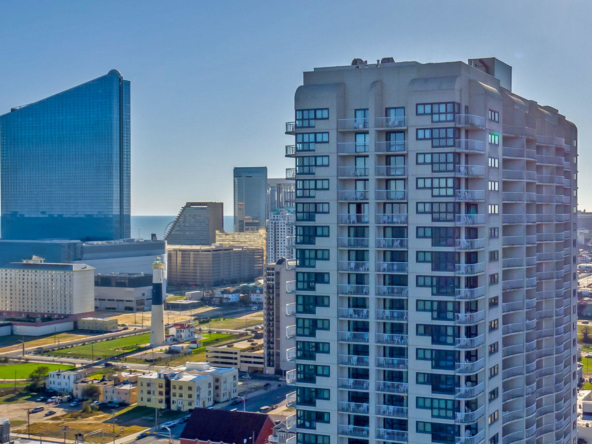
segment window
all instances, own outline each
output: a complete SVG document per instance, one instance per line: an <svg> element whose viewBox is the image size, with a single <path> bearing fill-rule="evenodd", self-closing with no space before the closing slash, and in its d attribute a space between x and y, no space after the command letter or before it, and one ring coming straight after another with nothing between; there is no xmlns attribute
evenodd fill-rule
<svg viewBox="0 0 592 444"><path fill-rule="evenodd" d="M455 356L456 352L451 350L442 350L420 349L416 349L416 356L418 360L431 361L432 369L447 370L455 370ZM433 378L435 375L430 376Z"/></svg>
<svg viewBox="0 0 592 444"><path fill-rule="evenodd" d="M315 120L327 120L329 117L329 109L312 109L308 110L296 110L296 128L315 128Z"/></svg>
<svg viewBox="0 0 592 444"><path fill-rule="evenodd" d="M499 365L497 364L489 368L489 377L490 379L498 375L499 371Z"/></svg>
<svg viewBox="0 0 592 444"><path fill-rule="evenodd" d="M499 112L495 111L490 109L488 112L488 116L489 120L491 120L495 122L499 122Z"/></svg>
<svg viewBox="0 0 592 444"><path fill-rule="evenodd" d="M297 400L297 404L302 405L316 406L316 400L330 400L330 390L328 389L313 388L303 387L297 387L296 392Z"/></svg>
<svg viewBox="0 0 592 444"><path fill-rule="evenodd" d="M455 220L455 216L460 213L460 204L453 202L417 202L416 208L418 214L432 214L432 222L450 222Z"/></svg>
<svg viewBox="0 0 592 444"><path fill-rule="evenodd" d="M454 395L456 387L454 375L450 375L426 373L416 373L416 380L417 384L422 385L430 385L432 393L447 394ZM454 368L454 359L452 359L452 371ZM432 368L435 368L432 362Z"/></svg>
<svg viewBox="0 0 592 444"><path fill-rule="evenodd" d="M296 180L296 198L311 198L316 197L316 190L329 190L329 179L313 179L309 180Z"/></svg>
<svg viewBox="0 0 592 444"><path fill-rule="evenodd" d="M416 116L432 115L432 122L454 122L456 114L460 113L460 104L456 102L445 102L443 103L425 103L416 105Z"/></svg>
<svg viewBox="0 0 592 444"><path fill-rule="evenodd" d="M417 189L432 189L432 197L450 197L454 196L455 192L460 186L460 179L456 178L416 178L416 185Z"/></svg>
<svg viewBox="0 0 592 444"><path fill-rule="evenodd" d="M489 143L495 145L499 145L499 134L497 133L489 133L488 138Z"/></svg>
<svg viewBox="0 0 592 444"><path fill-rule="evenodd" d="M494 273L489 275L489 285L494 285L499 283L499 273Z"/></svg>
<svg viewBox="0 0 592 444"><path fill-rule="evenodd" d="M460 258L459 253L453 252L427 251L418 251L416 261L418 263L432 263L431 271L455 271L455 265L460 262Z"/></svg>
<svg viewBox="0 0 592 444"><path fill-rule="evenodd" d="M496 422L499 418L499 410L497 410L488 416L488 424L490 425Z"/></svg>
<svg viewBox="0 0 592 444"><path fill-rule="evenodd" d="M432 165L432 172L438 173L445 172L454 172L457 165L460 165L460 153L417 153L416 160L417 165Z"/></svg>
<svg viewBox="0 0 592 444"><path fill-rule="evenodd" d="M495 239L499 238L499 227L490 227L489 230L489 238L491 239Z"/></svg>
<svg viewBox="0 0 592 444"><path fill-rule="evenodd" d="M434 345L454 345L455 341L455 327L451 326L442 325L422 324L417 324L416 326L417 336L431 336L433 346Z"/></svg>
<svg viewBox="0 0 592 444"><path fill-rule="evenodd" d="M330 322L328 319L324 319L296 318L296 335L301 336L316 337L316 330L323 330L328 331L330 327Z"/></svg>
<svg viewBox="0 0 592 444"><path fill-rule="evenodd" d="M497 250L491 250L493 251L489 251L489 262L495 262L499 261L499 251Z"/></svg>
<svg viewBox="0 0 592 444"><path fill-rule="evenodd" d="M489 443L487 444L499 444L499 435L497 432L494 436L489 439Z"/></svg>
<svg viewBox="0 0 592 444"><path fill-rule="evenodd" d="M449 400L432 398L416 397L416 404L418 409L427 409L431 410L432 418L454 419L454 400Z"/></svg>
<svg viewBox="0 0 592 444"><path fill-rule="evenodd" d="M296 249L296 265L299 267L315 268L317 260L324 261L329 261L329 249Z"/></svg>
<svg viewBox="0 0 592 444"><path fill-rule="evenodd" d="M315 245L317 237L329 237L329 226L296 226L296 245Z"/></svg>
<svg viewBox="0 0 592 444"><path fill-rule="evenodd" d="M329 296L305 295L296 295L296 312L304 314L316 314L316 307L329 307L330 301Z"/></svg>
<svg viewBox="0 0 592 444"><path fill-rule="evenodd" d="M330 436L326 435L319 435L303 433L297 433L297 440L298 444L330 444Z"/></svg>
<svg viewBox="0 0 592 444"><path fill-rule="evenodd" d="M499 326L499 321L498 319L494 319L488 323L490 332L498 330Z"/></svg>
<svg viewBox="0 0 592 444"><path fill-rule="evenodd" d="M298 359L307 359L316 360L316 353L323 354L330 354L330 344L323 342L314 342L296 341L296 350Z"/></svg>
<svg viewBox="0 0 592 444"><path fill-rule="evenodd" d="M499 396L499 389L500 388L496 387L488 393L488 398L489 402L490 402L498 398Z"/></svg>
<svg viewBox="0 0 592 444"><path fill-rule="evenodd" d="M499 182L497 181L489 181L488 183L488 187L489 191L499 191Z"/></svg>
<svg viewBox="0 0 592 444"><path fill-rule="evenodd" d="M432 239L432 246L437 247L444 247L448 246L451 247L455 246L455 240L460 237L460 229L455 227L417 227L416 237L419 239L424 238L428 238Z"/></svg>
<svg viewBox="0 0 592 444"><path fill-rule="evenodd" d="M497 204L489 204L488 209L489 207L489 214L491 215L495 215L499 214L499 205Z"/></svg>
<svg viewBox="0 0 592 444"><path fill-rule="evenodd" d="M499 342L494 342L488 346L489 355L492 355L498 352L499 350Z"/></svg>
<svg viewBox="0 0 592 444"><path fill-rule="evenodd" d="M316 214L329 214L329 203L296 203L296 221L315 221Z"/></svg>
<svg viewBox="0 0 592 444"><path fill-rule="evenodd" d="M431 312L432 320L454 321L454 316L458 311L458 303L452 302L441 301L423 300L417 300L416 305L417 311L422 312Z"/></svg>
<svg viewBox="0 0 592 444"><path fill-rule="evenodd" d="M310 291L315 291L316 287L316 284L329 284L329 273L300 272L296 272L296 286L297 290Z"/></svg>
<svg viewBox="0 0 592 444"><path fill-rule="evenodd" d="M316 171L316 167L329 167L329 156L300 156L296 158L296 175L303 174L313 175Z"/></svg>
<svg viewBox="0 0 592 444"><path fill-rule="evenodd" d="M458 138L460 137L460 130L456 128L424 128L416 130L416 140L431 140L432 144L432 148L447 147L454 147Z"/></svg>
<svg viewBox="0 0 592 444"><path fill-rule="evenodd" d="M456 292L456 289L460 287L460 278L456 277L442 276L419 276L416 277L416 286L423 288L427 287L432 289L431 294L434 296L455 296Z"/></svg>
<svg viewBox="0 0 592 444"><path fill-rule="evenodd" d="M329 132L323 132L321 133L300 133L296 134L296 151L314 151L317 143L329 143Z"/></svg>
<svg viewBox="0 0 592 444"><path fill-rule="evenodd" d="M499 160L500 159L496 158L489 157L489 167L494 168L499 168Z"/></svg>
<svg viewBox="0 0 592 444"><path fill-rule="evenodd" d="M316 383L316 377L330 377L330 367L328 366L321 365L301 364L297 364L296 368L297 380L299 382L312 383Z"/></svg>
<svg viewBox="0 0 592 444"><path fill-rule="evenodd" d="M499 304L499 298L498 296L494 296L494 297L489 298L489 309L497 307Z"/></svg>
<svg viewBox="0 0 592 444"><path fill-rule="evenodd" d="M329 412L322 412L314 410L297 410L297 427L304 428L312 429L316 429L316 423L329 423L330 416Z"/></svg>
<svg viewBox="0 0 592 444"><path fill-rule="evenodd" d="M446 444L455 442L454 438L457 434L456 426L452 424L430 423L431 422L416 421L416 427L417 433L431 434L431 442L442 443L446 443Z"/></svg>

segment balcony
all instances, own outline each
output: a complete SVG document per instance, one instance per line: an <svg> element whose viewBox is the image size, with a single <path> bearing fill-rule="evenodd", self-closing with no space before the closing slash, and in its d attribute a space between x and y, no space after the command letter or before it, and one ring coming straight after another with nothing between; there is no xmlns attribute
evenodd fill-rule
<svg viewBox="0 0 592 444"><path fill-rule="evenodd" d="M286 314L287 316L291 316L295 315L296 311L296 305L295 303L291 303L286 305Z"/></svg>
<svg viewBox="0 0 592 444"><path fill-rule="evenodd" d="M295 179L296 177L296 169L294 168L286 168L286 176L285 174L286 179Z"/></svg>
<svg viewBox="0 0 592 444"><path fill-rule="evenodd" d="M289 294L294 293L296 289L296 281L294 280L292 281L286 281L286 292Z"/></svg>
<svg viewBox="0 0 592 444"><path fill-rule="evenodd" d="M342 365L358 367L369 367L369 356L346 355L340 354L338 356L338 364Z"/></svg>
<svg viewBox="0 0 592 444"><path fill-rule="evenodd" d="M484 141L468 139L459 139L455 141L456 151L470 153L481 154L485 153L485 143Z"/></svg>
<svg viewBox="0 0 592 444"><path fill-rule="evenodd" d="M342 413L359 414L365 414L365 415L369 414L369 404L365 403L361 403L343 402L339 401L338 404L338 411Z"/></svg>
<svg viewBox="0 0 592 444"><path fill-rule="evenodd" d="M368 118L356 118L352 119L338 119L337 124L337 129L340 131L355 131L367 129L369 128L369 122Z"/></svg>
<svg viewBox="0 0 592 444"><path fill-rule="evenodd" d="M356 320L361 319L369 319L369 309L349 308L338 308L338 317L342 319L352 319Z"/></svg>
<svg viewBox="0 0 592 444"><path fill-rule="evenodd" d="M459 399L468 399L475 398L484 392L485 386L483 382L476 385L470 386L468 382L466 387L457 387L455 393L455 397Z"/></svg>
<svg viewBox="0 0 592 444"><path fill-rule="evenodd" d="M485 197L485 190L456 190L455 200L459 201L468 202L480 202L484 201Z"/></svg>
<svg viewBox="0 0 592 444"><path fill-rule="evenodd" d="M484 273L485 269L485 263L476 263L474 264L455 264L455 275L460 276L476 275Z"/></svg>
<svg viewBox="0 0 592 444"><path fill-rule="evenodd" d="M376 439L381 440L392 442L397 442L408 443L408 432L404 431L395 430L378 428L376 430Z"/></svg>
<svg viewBox="0 0 592 444"><path fill-rule="evenodd" d="M292 415L286 417L285 421L286 427L288 430L293 429L296 425L296 414L292 414Z"/></svg>
<svg viewBox="0 0 592 444"><path fill-rule="evenodd" d="M376 415L383 416L398 418L408 418L408 408L406 407L395 406L385 405L376 405Z"/></svg>
<svg viewBox="0 0 592 444"><path fill-rule="evenodd" d="M292 326L286 326L286 338L291 339L289 338L294 338L296 335L296 326L294 325L290 325Z"/></svg>
<svg viewBox="0 0 592 444"><path fill-rule="evenodd" d="M408 287L398 286L385 286L377 285L375 288L375 292L376 296L391 297L397 297L408 298Z"/></svg>
<svg viewBox="0 0 592 444"><path fill-rule="evenodd" d="M485 246L485 239L455 239L455 248L462 251L475 250L482 250Z"/></svg>
<svg viewBox="0 0 592 444"><path fill-rule="evenodd" d="M376 262L376 272L381 273L407 273L408 269L408 262Z"/></svg>
<svg viewBox="0 0 592 444"><path fill-rule="evenodd" d="M408 345L408 335L398 334L376 333L375 336L376 343L382 344L393 345Z"/></svg>
<svg viewBox="0 0 592 444"><path fill-rule="evenodd" d="M456 338L455 343L455 349L474 349L479 347L484 344L484 335L482 334L478 336L471 338Z"/></svg>
<svg viewBox="0 0 592 444"><path fill-rule="evenodd" d="M502 245L505 246L515 246L524 245L525 243L525 237L523 236L503 236L502 241Z"/></svg>
<svg viewBox="0 0 592 444"><path fill-rule="evenodd" d="M503 325L502 332L503 335L513 334L523 332L524 330L525 324L522 322L517 322L519 323L515 323Z"/></svg>
<svg viewBox="0 0 592 444"><path fill-rule="evenodd" d="M296 126L295 122L286 122L285 127L285 134L290 135L294 135L296 131Z"/></svg>
<svg viewBox="0 0 592 444"><path fill-rule="evenodd" d="M407 141L375 141L375 153L402 153L407 152Z"/></svg>
<svg viewBox="0 0 592 444"><path fill-rule="evenodd" d="M456 165L454 170L455 176L459 177L474 178L481 178L485 177L485 167L476 165Z"/></svg>
<svg viewBox="0 0 592 444"><path fill-rule="evenodd" d="M389 116L387 117L375 117L375 129L399 129L407 127L406 116Z"/></svg>
<svg viewBox="0 0 592 444"><path fill-rule="evenodd" d="M503 169L502 172L502 178L505 180L523 180L525 175L525 171L523 170L519 170Z"/></svg>
<svg viewBox="0 0 592 444"><path fill-rule="evenodd" d="M457 412L455 415L455 420L456 424L468 424L473 423L479 420L484 414L485 410L483 405L476 410L471 412Z"/></svg>
<svg viewBox="0 0 592 444"><path fill-rule="evenodd" d="M485 129L485 118L477 115L465 114L458 114L455 116L456 126L462 128Z"/></svg>
<svg viewBox="0 0 592 444"><path fill-rule="evenodd" d="M376 224L386 224L388 225L393 224L397 224L404 225L408 223L408 214L376 214Z"/></svg>
<svg viewBox="0 0 592 444"><path fill-rule="evenodd" d="M293 370L286 371L286 383L290 385L295 383L296 381L296 371L295 369Z"/></svg>
<svg viewBox="0 0 592 444"><path fill-rule="evenodd" d="M359 343L369 343L369 332L358 332L342 331L338 331L338 340L342 342Z"/></svg>
<svg viewBox="0 0 592 444"><path fill-rule="evenodd" d="M338 271L347 272L369 272L369 261L338 261Z"/></svg>
<svg viewBox="0 0 592 444"><path fill-rule="evenodd" d="M341 284L338 284L338 293L341 295L350 295L369 296L369 285Z"/></svg>
<svg viewBox="0 0 592 444"><path fill-rule="evenodd" d="M353 142L338 142L337 145L337 150L338 154L353 154L368 153L369 149L369 145L367 143Z"/></svg>
<svg viewBox="0 0 592 444"><path fill-rule="evenodd" d="M392 393L401 394L406 394L408 391L408 383L395 382L385 381L376 381L376 391Z"/></svg>
<svg viewBox="0 0 592 444"><path fill-rule="evenodd" d="M369 177L369 168L365 167L347 166L338 166L338 177L356 178L363 177Z"/></svg>
<svg viewBox="0 0 592 444"><path fill-rule="evenodd" d="M456 289L455 299L462 300L474 300L485 296L485 287L483 286L481 287L474 288Z"/></svg>
<svg viewBox="0 0 592 444"><path fill-rule="evenodd" d="M294 361L296 358L296 349L297 348L294 347L286 349L286 360L290 362Z"/></svg>
<svg viewBox="0 0 592 444"><path fill-rule="evenodd" d="M296 149L295 145L286 145L285 148L285 157L295 157L296 153Z"/></svg>
<svg viewBox="0 0 592 444"><path fill-rule="evenodd" d="M383 201L407 201L407 190L376 190L376 200Z"/></svg>
<svg viewBox="0 0 592 444"><path fill-rule="evenodd" d="M404 238L376 238L376 248L383 249L408 249L408 239Z"/></svg>
<svg viewBox="0 0 592 444"><path fill-rule="evenodd" d="M365 224L369 224L369 218L368 214L339 214L338 217L338 223L344 225L352 225Z"/></svg>
<svg viewBox="0 0 592 444"><path fill-rule="evenodd" d="M338 424L338 434L344 436L363 438L369 438L369 427L363 427L350 425L346 425Z"/></svg>
<svg viewBox="0 0 592 444"><path fill-rule="evenodd" d="M456 372L463 374L472 374L476 373L484 368L485 363L483 358L473 362L458 362L455 364Z"/></svg>
<svg viewBox="0 0 592 444"><path fill-rule="evenodd" d="M369 192L362 190L338 190L338 200L341 201L350 202L365 201L369 200Z"/></svg>
<svg viewBox="0 0 592 444"><path fill-rule="evenodd" d="M404 358L376 357L376 367L383 369L406 370L408 367L408 360Z"/></svg>
<svg viewBox="0 0 592 444"><path fill-rule="evenodd" d="M485 224L485 214L457 214L455 217L455 221L456 225L463 226L470 226L481 225Z"/></svg>
<svg viewBox="0 0 592 444"><path fill-rule="evenodd" d="M456 324L466 325L475 324L481 322L485 319L485 313L484 310L472 313L456 313L455 320Z"/></svg>
<svg viewBox="0 0 592 444"><path fill-rule="evenodd" d="M407 166L403 165L401 166L375 166L375 176L380 177L402 177L407 176Z"/></svg>
<svg viewBox="0 0 592 444"><path fill-rule="evenodd" d="M485 439L485 435L484 430L482 430L475 435L469 437L470 433L467 429L468 434L467 435L467 436L460 437L456 437L455 440L455 444L479 444L483 443Z"/></svg>
<svg viewBox="0 0 592 444"><path fill-rule="evenodd" d="M356 390L365 391L369 391L369 380L364 380L344 378L338 378L338 387L341 389Z"/></svg>
<svg viewBox="0 0 592 444"><path fill-rule="evenodd" d="M296 391L289 393L286 396L286 405L287 407L291 407L295 405L296 403Z"/></svg>
<svg viewBox="0 0 592 444"><path fill-rule="evenodd" d="M375 309L375 316L377 320L388 321L401 321L406 322L408 319L408 312L404 310L393 310Z"/></svg>
<svg viewBox="0 0 592 444"><path fill-rule="evenodd" d="M369 248L369 238L349 237L338 237L338 244L337 242L339 248Z"/></svg>

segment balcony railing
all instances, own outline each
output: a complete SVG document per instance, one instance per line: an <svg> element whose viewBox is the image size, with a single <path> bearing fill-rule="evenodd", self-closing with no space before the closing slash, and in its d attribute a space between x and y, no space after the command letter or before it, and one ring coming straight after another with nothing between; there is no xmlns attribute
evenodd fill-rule
<svg viewBox="0 0 592 444"><path fill-rule="evenodd" d="M482 334L478 336L471 338L456 338L455 343L455 347L458 349L473 349L478 347L484 344L484 335Z"/></svg>
<svg viewBox="0 0 592 444"><path fill-rule="evenodd" d="M286 179L295 179L296 175L296 169L294 168L286 168Z"/></svg>
<svg viewBox="0 0 592 444"><path fill-rule="evenodd" d="M408 360L404 358L376 357L376 368L389 369L404 370L408 368Z"/></svg>
<svg viewBox="0 0 592 444"><path fill-rule="evenodd" d="M396 430L388 429L376 428L376 439L392 442L404 442L404 443L408 442L408 432Z"/></svg>
<svg viewBox="0 0 592 444"><path fill-rule="evenodd" d="M484 310L472 313L457 313L455 316L455 322L458 324L467 325L471 324L475 324L484 320L485 318L485 314Z"/></svg>
<svg viewBox="0 0 592 444"><path fill-rule="evenodd" d="M338 201L365 201L369 200L369 192L362 190L338 190Z"/></svg>
<svg viewBox="0 0 592 444"><path fill-rule="evenodd" d="M477 372L484 368L484 359L482 358L478 360L473 362L458 362L455 364L456 372L464 374L472 374Z"/></svg>
<svg viewBox="0 0 592 444"><path fill-rule="evenodd" d="M457 412L455 415L455 422L458 424L464 424L473 423L479 420L484 414L485 410L483 405L476 410L471 412Z"/></svg>
<svg viewBox="0 0 592 444"><path fill-rule="evenodd" d="M408 383L395 382L385 381L376 381L376 390L383 392L403 394L408 392Z"/></svg>
<svg viewBox="0 0 592 444"><path fill-rule="evenodd" d="M407 141L375 141L375 153L391 153L395 152L398 153L402 153L407 151Z"/></svg>
<svg viewBox="0 0 592 444"><path fill-rule="evenodd" d="M375 288L375 292L377 296L386 296L399 297L408 298L408 287L398 286L385 286L377 285Z"/></svg>
<svg viewBox="0 0 592 444"><path fill-rule="evenodd" d="M337 126L338 130L361 130L369 128L369 122L368 118L356 118L352 119L338 119Z"/></svg>
<svg viewBox="0 0 592 444"><path fill-rule="evenodd" d="M295 122L286 122L285 127L285 133L288 134L294 134L296 129L296 125Z"/></svg>
<svg viewBox="0 0 592 444"><path fill-rule="evenodd" d="M457 190L456 192L455 199L459 201L470 202L477 202L484 201L485 197L485 190Z"/></svg>
<svg viewBox="0 0 592 444"><path fill-rule="evenodd" d="M286 427L289 430L295 427L296 425L296 414L292 414L292 415L286 417L285 421Z"/></svg>
<svg viewBox="0 0 592 444"><path fill-rule="evenodd" d="M369 414L369 404L365 403L360 403L344 402L340 401L338 404L338 411L343 413L360 414Z"/></svg>
<svg viewBox="0 0 592 444"><path fill-rule="evenodd" d="M376 412L377 415L384 416L400 418L407 418L408 414L408 408L406 407L395 406L385 405L377 405Z"/></svg>
<svg viewBox="0 0 592 444"><path fill-rule="evenodd" d="M477 165L456 165L454 171L456 176L460 177L477 178L485 177L485 167Z"/></svg>
<svg viewBox="0 0 592 444"><path fill-rule="evenodd" d="M369 296L369 285L341 284L338 284L338 293L342 295L354 295Z"/></svg>
<svg viewBox="0 0 592 444"><path fill-rule="evenodd" d="M464 387L457 387L455 393L456 398L463 399L467 399L474 398L478 396L484 392L485 386L483 382L479 383L480 384L470 386L468 385Z"/></svg>
<svg viewBox="0 0 592 444"><path fill-rule="evenodd" d="M296 404L296 391L289 393L286 396L286 406L289 407L290 407Z"/></svg>
<svg viewBox="0 0 592 444"><path fill-rule="evenodd" d="M352 379L346 378L338 378L338 387L342 389L356 390L367 391L369 390L369 380Z"/></svg>
<svg viewBox="0 0 592 444"><path fill-rule="evenodd" d="M408 262L376 262L376 272L383 273L407 273L408 269Z"/></svg>
<svg viewBox="0 0 592 444"><path fill-rule="evenodd" d="M376 224L408 224L408 214L376 214Z"/></svg>
<svg viewBox="0 0 592 444"><path fill-rule="evenodd" d="M369 343L369 332L358 332L342 331L338 331L338 340L343 342L362 343Z"/></svg>
<svg viewBox="0 0 592 444"><path fill-rule="evenodd" d="M375 315L376 319L380 320L389 321L408 321L408 312L405 310L393 310L375 309Z"/></svg>
<svg viewBox="0 0 592 444"><path fill-rule="evenodd" d="M461 276L474 275L484 273L485 269L485 263L476 263L474 264L455 264L455 275Z"/></svg>
<svg viewBox="0 0 592 444"><path fill-rule="evenodd" d="M407 190L376 190L376 200L400 201L404 201L407 200Z"/></svg>
<svg viewBox="0 0 592 444"><path fill-rule="evenodd" d="M458 151L470 153L476 153L478 154L485 153L485 143L484 141L468 139L457 139L455 142L457 152Z"/></svg>
<svg viewBox="0 0 592 444"><path fill-rule="evenodd" d="M375 166L375 176L396 177L400 177L407 176L407 166L403 165L404 166Z"/></svg>
<svg viewBox="0 0 592 444"><path fill-rule="evenodd" d="M294 361L296 358L296 349L297 348L294 347L286 349L286 360L292 362L290 361Z"/></svg>
<svg viewBox="0 0 592 444"><path fill-rule="evenodd" d="M455 440L455 444L480 444L484 442L485 436L484 430L481 430L481 431L474 435L470 436L469 435L461 437L456 437Z"/></svg>
<svg viewBox="0 0 592 444"><path fill-rule="evenodd" d="M369 222L369 218L368 214L339 214L338 217L339 224L347 225L368 224Z"/></svg>
<svg viewBox="0 0 592 444"><path fill-rule="evenodd" d="M456 298L460 300L472 300L484 297L485 293L485 286L482 287L474 288L456 289Z"/></svg>
<svg viewBox="0 0 592 444"><path fill-rule="evenodd" d="M338 177L349 177L353 178L364 177L369 177L369 168L365 167L347 166L338 166Z"/></svg>
<svg viewBox="0 0 592 444"><path fill-rule="evenodd" d="M376 333L375 338L376 342L380 344L397 345L408 345L408 335L398 334Z"/></svg>
<svg viewBox="0 0 592 444"><path fill-rule="evenodd" d="M286 281L286 292L290 294L295 292L296 288L296 281L294 280L290 281Z"/></svg>
<svg viewBox="0 0 592 444"><path fill-rule="evenodd" d="M296 153L296 149L295 145L286 145L285 148L285 157L294 157Z"/></svg>
<svg viewBox="0 0 592 444"><path fill-rule="evenodd" d="M296 382L296 370L294 369L292 370L286 371L286 383L288 384L292 384Z"/></svg>
<svg viewBox="0 0 592 444"><path fill-rule="evenodd" d="M369 319L369 309L349 308L338 308L338 317L344 319Z"/></svg>
<svg viewBox="0 0 592 444"><path fill-rule="evenodd" d="M369 366L369 356L346 355L338 354L338 363L341 365L367 367Z"/></svg>
<svg viewBox="0 0 592 444"><path fill-rule="evenodd" d="M353 154L366 153L369 151L369 147L368 143L352 142L338 142L337 145L337 150L338 154Z"/></svg>
<svg viewBox="0 0 592 444"><path fill-rule="evenodd" d="M356 437L363 438L369 438L369 428L365 427L349 425L344 425L340 424L338 427L338 434L344 436Z"/></svg>
<svg viewBox="0 0 592 444"><path fill-rule="evenodd" d="M485 214L457 214L455 217L455 224L462 226L467 226L480 225L485 224Z"/></svg>
<svg viewBox="0 0 592 444"><path fill-rule="evenodd" d="M294 325L290 325L292 326L286 326L286 338L292 338L296 336L296 326Z"/></svg>
<svg viewBox="0 0 592 444"><path fill-rule="evenodd" d="M407 126L406 117L404 116L392 116L388 117L375 117L375 129L391 129L404 128Z"/></svg>
<svg viewBox="0 0 592 444"><path fill-rule="evenodd" d="M343 248L369 248L369 238L349 237L338 237L338 247Z"/></svg>
<svg viewBox="0 0 592 444"><path fill-rule="evenodd" d="M287 316L291 316L295 315L296 311L296 305L295 303L291 303L286 305L286 314Z"/></svg>
<svg viewBox="0 0 592 444"><path fill-rule="evenodd" d="M485 248L485 239L455 239L455 248L458 250L479 250Z"/></svg>
<svg viewBox="0 0 592 444"><path fill-rule="evenodd" d="M353 272L369 272L369 261L338 261L338 271Z"/></svg>
<svg viewBox="0 0 592 444"><path fill-rule="evenodd" d="M459 127L468 128L472 128L485 129L485 118L477 115L465 114L457 114L455 117L456 125Z"/></svg>
<svg viewBox="0 0 592 444"><path fill-rule="evenodd" d="M408 249L408 238L376 238L376 248L387 249Z"/></svg>

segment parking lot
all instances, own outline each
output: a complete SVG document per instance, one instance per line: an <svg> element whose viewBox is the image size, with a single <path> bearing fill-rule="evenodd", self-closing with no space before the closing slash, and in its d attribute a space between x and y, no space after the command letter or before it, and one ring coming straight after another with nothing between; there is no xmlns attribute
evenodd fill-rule
<svg viewBox="0 0 592 444"><path fill-rule="evenodd" d="M0 417L6 418L10 419L12 424L26 424L27 420L27 411L39 407L43 407L44 411L37 413L31 413L29 418L31 423L42 422L48 421L53 417L72 412L81 408L81 406L75 407L71 407L69 402L60 403L60 405L53 404L49 405L44 402L40 402L34 401L40 396L34 395L30 397L28 396L21 398L19 402L15 403L4 403L0 404ZM56 411L56 415L50 416L49 417L43 416L50 410Z"/></svg>

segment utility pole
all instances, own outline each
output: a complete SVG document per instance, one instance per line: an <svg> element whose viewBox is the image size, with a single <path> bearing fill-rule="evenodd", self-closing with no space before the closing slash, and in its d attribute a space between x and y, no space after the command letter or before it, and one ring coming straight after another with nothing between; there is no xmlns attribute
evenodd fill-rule
<svg viewBox="0 0 592 444"><path fill-rule="evenodd" d="M17 391L17 383L16 385L17 374L16 369L15 369L14 388L14 393L18 392Z"/></svg>
<svg viewBox="0 0 592 444"><path fill-rule="evenodd" d="M26 409L27 411L27 419L28 427L27 429L28 433L28 437L30 440L30 409Z"/></svg>
<svg viewBox="0 0 592 444"><path fill-rule="evenodd" d="M66 435L67 429L70 427L68 426L63 426L62 430L64 438L64 444L66 444Z"/></svg>
<svg viewBox="0 0 592 444"><path fill-rule="evenodd" d="M155 428L158 428L158 409L159 408L155 407Z"/></svg>
<svg viewBox="0 0 592 444"><path fill-rule="evenodd" d="M113 440L113 444L115 443L115 410L112 410L112 423L113 429L112 427Z"/></svg>
<svg viewBox="0 0 592 444"><path fill-rule="evenodd" d="M94 344L91 344L91 351L92 361L94 361Z"/></svg>

